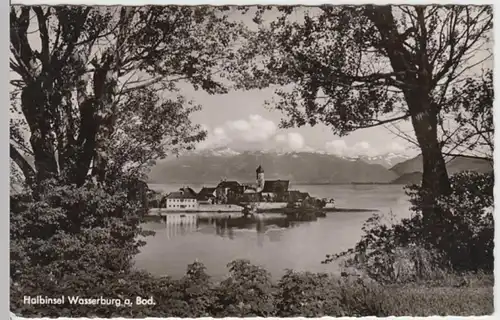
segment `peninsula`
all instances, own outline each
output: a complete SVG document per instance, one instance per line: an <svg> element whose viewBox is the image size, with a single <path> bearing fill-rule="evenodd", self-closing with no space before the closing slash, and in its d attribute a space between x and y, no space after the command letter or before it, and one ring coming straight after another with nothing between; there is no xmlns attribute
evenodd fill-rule
<svg viewBox="0 0 500 320"><path fill-rule="evenodd" d="M289 190L289 180L266 180L263 167L260 164L256 169L255 183L241 183L237 181L223 179L215 186L205 186L198 192L187 186L180 188L178 191L172 192L166 195L156 194L150 202L151 214L168 213L174 213L215 212L219 213L226 212L242 212L246 213L250 212L254 213L274 211L287 212L295 208L315 208L320 209L326 207L333 208L333 199L319 199L312 197L309 193L296 190Z"/></svg>

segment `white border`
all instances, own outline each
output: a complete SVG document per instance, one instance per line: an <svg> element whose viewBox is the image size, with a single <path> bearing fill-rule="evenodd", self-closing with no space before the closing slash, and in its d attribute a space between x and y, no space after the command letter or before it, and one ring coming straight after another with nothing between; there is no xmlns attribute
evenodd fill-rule
<svg viewBox="0 0 500 320"><path fill-rule="evenodd" d="M477 5L482 4L494 4L493 0L486 1L482 0L457 0L453 1L447 0L423 1L416 0L396 1L392 0L388 1L374 0L369 1L365 0L328 0L324 1L312 0L274 0L270 1L260 0L235 0L231 1L223 0L186 0L182 1L176 0L147 0L143 1L137 0L91 0L87 1L83 0L67 0L63 1L51 0L13 0L10 4L41 5L39 4L55 5L59 4L74 5L135 5L139 6L148 5L255 5L259 4L266 5L310 5L333 4L337 5L348 4L354 5L371 4L403 4L407 5L412 4L416 5L429 4L473 4Z"/></svg>
<svg viewBox="0 0 500 320"><path fill-rule="evenodd" d="M348 4L358 5L363 4L431 4L494 4L494 1L468 1L464 0L446 1L441 0L429 1L408 0L404 1L357 0L321 1L311 0L307 1L281 0L268 1L236 0L231 1L217 0L207 0L203 1L195 0L174 1L170 0L147 0L143 1L133 0L92 0L88 1L82 0L68 0L64 1L50 0L13 0L11 4L35 5L33 4L60 5L64 4L71 5L166 5L170 4L185 5L254 5L258 4L269 5L293 5ZM2 165L0 180L6 191L2 195L3 199L2 203L8 204L9 182L9 156L5 154L1 157ZM0 128L6 131L2 135L2 142L7 150L8 140L8 127L9 111L8 77L3 86L6 90L2 93L6 103L2 110L6 115L0 118L6 122ZM3 242L8 244L9 226L9 210L3 211L1 227L5 230L1 233ZM388 317L387 319L403 318L426 319L494 319L494 316L472 317L445 317L433 316L431 317ZM497 240L499 223L497 210L495 210L495 256L500 258L500 244ZM495 93L499 91L499 78L497 70L499 66L498 59L494 60ZM8 8L2 8L0 12L4 15L3 23L4 27L0 30L9 30ZM9 53L8 45L6 45L6 54L0 74L9 75L7 64ZM500 106L497 98L494 103L494 112L495 126L500 122L500 115L497 111ZM495 285L494 294L495 310L500 304L500 290ZM8 290L9 279L8 272L2 279L1 287ZM500 190L499 186L495 185L495 208L499 208L500 202L496 196ZM2 309L9 309L9 299L2 299ZM17 317L11 312L10 319L50 319L48 318L27 318ZM2 42L8 43L8 31L2 33ZM500 159L500 151L495 148L494 159ZM500 31L498 25L495 20L494 35ZM500 12L494 5L494 17L496 18ZM500 167L495 160L495 172L499 172ZM71 319L90 320L90 318L57 318L62 319ZM495 270L498 270L499 262L495 258ZM177 319L175 318L145 318L149 319ZM362 319L378 319L375 317L363 317ZM498 134L495 130L495 141L498 141ZM3 246L2 253L7 253L8 260L8 246L5 252ZM358 319L350 317L343 317L338 319ZM125 318L112 318L116 320L125 320ZM322 317L326 319L337 319L328 317ZM495 52L498 48L495 41ZM305 318L288 318L292 319L307 319ZM7 1L1 1L3 6ZM211 318L198 318L202 319L213 319ZM2 297L6 296L2 293Z"/></svg>
<svg viewBox="0 0 500 320"><path fill-rule="evenodd" d="M445 317L436 316L424 317L396 317L393 316L384 318L380 317L358 317L360 318L352 317L322 317L316 319L334 320L347 320L362 319L366 320L391 319L449 319L458 320L465 319L463 320L478 319L478 320L495 319L491 316L483 316L475 317L477 316L465 317L451 317L453 316ZM257 320L264 319L268 320L273 319L286 319L305 320L314 319L316 318L295 317L297 318L271 318L273 317L265 318L261 317L247 318L210 318L207 317L203 318L195 318L197 319L204 320L237 319L244 319ZM125 320L129 320L132 318L56 318L59 320L95 320L102 319ZM55 318L23 318L14 316L12 320L16 319L19 320L50 320ZM167 319L172 320L185 320L190 318L142 318L145 320L163 320Z"/></svg>

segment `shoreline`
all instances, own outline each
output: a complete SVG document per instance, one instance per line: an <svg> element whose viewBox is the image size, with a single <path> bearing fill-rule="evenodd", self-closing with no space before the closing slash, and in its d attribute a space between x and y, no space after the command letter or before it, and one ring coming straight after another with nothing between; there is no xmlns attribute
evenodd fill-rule
<svg viewBox="0 0 500 320"><path fill-rule="evenodd" d="M292 184L295 186L342 186L365 185L388 185L401 186L405 186L407 183L380 182L346 182L342 183L326 182L297 182ZM204 186L213 185L217 185L221 181L211 182L194 182L190 181L178 182L165 182L147 181L146 183L149 185L182 185L186 184L191 185L199 185ZM254 183L252 182L242 182L245 183Z"/></svg>
<svg viewBox="0 0 500 320"><path fill-rule="evenodd" d="M315 214L322 213L324 218L328 213L338 213L361 212L379 212L379 209L351 208L328 208L318 209L310 208L306 209L298 208L276 208L274 209L268 209L264 211L254 213L254 214L261 215L265 216L266 214L273 215L278 214L282 214L282 217L272 217L275 218L281 218L286 219L290 214L303 212L301 213L314 212ZM183 212L178 211L174 212L166 212L162 215L149 215L142 217L142 222L154 222L165 221L167 215L197 214L197 219L227 219L229 215L223 215L226 214L237 213L241 212L217 212L189 211ZM198 214L200 213L211 214L220 214L220 216L214 215L210 217ZM239 217L231 217L233 218L237 218ZM245 217L243 216L239 218Z"/></svg>

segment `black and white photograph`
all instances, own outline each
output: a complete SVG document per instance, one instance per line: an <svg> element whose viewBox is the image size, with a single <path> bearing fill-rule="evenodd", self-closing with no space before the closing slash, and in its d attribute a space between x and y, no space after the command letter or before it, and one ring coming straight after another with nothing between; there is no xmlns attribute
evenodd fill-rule
<svg viewBox="0 0 500 320"><path fill-rule="evenodd" d="M493 5L453 4L396 4L236 5L178 5L10 5L9 81L10 181L10 310L12 318L82 318L367 317L487 316L494 313L494 233Z"/></svg>

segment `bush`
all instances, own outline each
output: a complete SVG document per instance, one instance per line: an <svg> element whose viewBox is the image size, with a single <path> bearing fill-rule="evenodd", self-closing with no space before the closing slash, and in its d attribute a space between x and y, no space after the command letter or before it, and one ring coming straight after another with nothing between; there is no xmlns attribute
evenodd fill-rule
<svg viewBox="0 0 500 320"><path fill-rule="evenodd" d="M144 234L139 227L140 211L140 205L130 201L126 193L89 184L79 188L55 183L48 183L37 201L15 198L12 201L10 228L11 242L11 276L15 281L19 273L30 267L41 267L51 265L55 275L74 272L92 266L97 265L109 270L118 272L130 269L133 257L138 251L139 246L144 243L136 240L138 235Z"/></svg>
<svg viewBox="0 0 500 320"><path fill-rule="evenodd" d="M324 273L296 272L288 270L278 283L277 300L277 312L280 317L314 317L331 316L335 317L348 316L380 316L389 315L384 312L381 302L383 301L380 288L373 284L368 284L360 279L352 281L345 279L340 279Z"/></svg>
<svg viewBox="0 0 500 320"><path fill-rule="evenodd" d="M363 227L364 234L355 247L339 254L328 256L324 263L343 258L343 266L360 270L376 281L384 283L404 283L419 280L439 279L449 272L472 272L483 271L491 273L493 269L493 241L494 237L493 220L493 173L483 174L464 172L451 177L452 193L448 196L439 198L433 216L422 216L423 190L418 186L408 186L407 191L412 205L413 217L396 222L393 218L388 224L382 220L383 216L377 213L366 221Z"/></svg>
<svg viewBox="0 0 500 320"><path fill-rule="evenodd" d="M272 283L270 274L262 268L252 265L248 260L237 260L228 264L229 272L229 277L220 283L215 292L216 296L216 300L212 310L213 316L218 317L236 316L239 317L266 317L274 315L274 300Z"/></svg>
<svg viewBox="0 0 500 320"><path fill-rule="evenodd" d="M353 249L333 255L328 255L324 263L328 263L338 259L342 260L341 266L347 269L346 273L357 275L356 270L371 279L383 284L396 283L405 283L415 281L419 279L434 279L439 278L447 271L446 264L441 255L435 250L423 248L418 241L411 242L406 235L412 231L408 226L395 224L389 225L382 220L383 216L377 213L366 221L362 229L365 233Z"/></svg>
<svg viewBox="0 0 500 320"><path fill-rule="evenodd" d="M118 273L106 271L96 265L93 269L81 270L73 274L66 274L57 279L50 276L50 268L44 267L28 271L15 283L11 284L11 311L17 315L43 317L123 317L134 318L157 317L181 317L185 318L255 316L284 317L303 316L310 317L333 316L371 316L452 314L457 315L475 315L492 313L493 307L493 282L489 278L485 288L483 279L469 290L448 286L444 288L429 286L408 287L380 286L375 283L359 279L338 278L331 275L288 271L278 283L271 283L266 271L242 259L229 264L230 276L220 283L211 282L202 263L196 262L188 266L186 275L181 280L153 277L147 273L134 271ZM74 305L67 303L63 305L31 305L22 303L23 297L28 291L31 297L38 295L52 297L64 295L78 295L82 297L98 297L128 299L135 300L136 295L145 298L153 297L155 304L129 307L110 305Z"/></svg>
<svg viewBox="0 0 500 320"><path fill-rule="evenodd" d="M277 312L282 317L293 317L297 316L308 317L331 315L342 316L340 302L340 298L338 290L330 290L332 285L332 280L327 274L299 273L288 270L278 283L277 302Z"/></svg>
<svg viewBox="0 0 500 320"><path fill-rule="evenodd" d="M142 206L141 199L133 200L125 184L96 185L90 182L81 187L59 183L58 181L45 181L35 199L28 194L11 196L10 229L11 241L10 251L11 309L22 313L36 314L39 307L22 303L24 295L51 297L65 295L88 297L102 296L109 297L111 293L119 295L122 288L115 292L112 288L116 285L116 280L120 279L126 283L149 277L132 271L133 258L143 242L137 241L138 235L148 235L139 228ZM70 315L95 313L110 316L117 312L116 308L104 307L103 311L94 306L80 307L68 304L63 307L63 313ZM61 305L48 305L43 308L45 314L60 315Z"/></svg>
<svg viewBox="0 0 500 320"><path fill-rule="evenodd" d="M494 229L493 212L494 199L493 195L494 181L493 173L482 174L470 172L462 172L451 177L452 193L448 196L437 199L438 209L444 213L443 217L422 217L420 206L422 197L420 190L414 186L409 189L413 209L421 220L423 225L420 236L432 244L444 254L455 270L460 271L476 271L480 270L492 272L493 268Z"/></svg>

